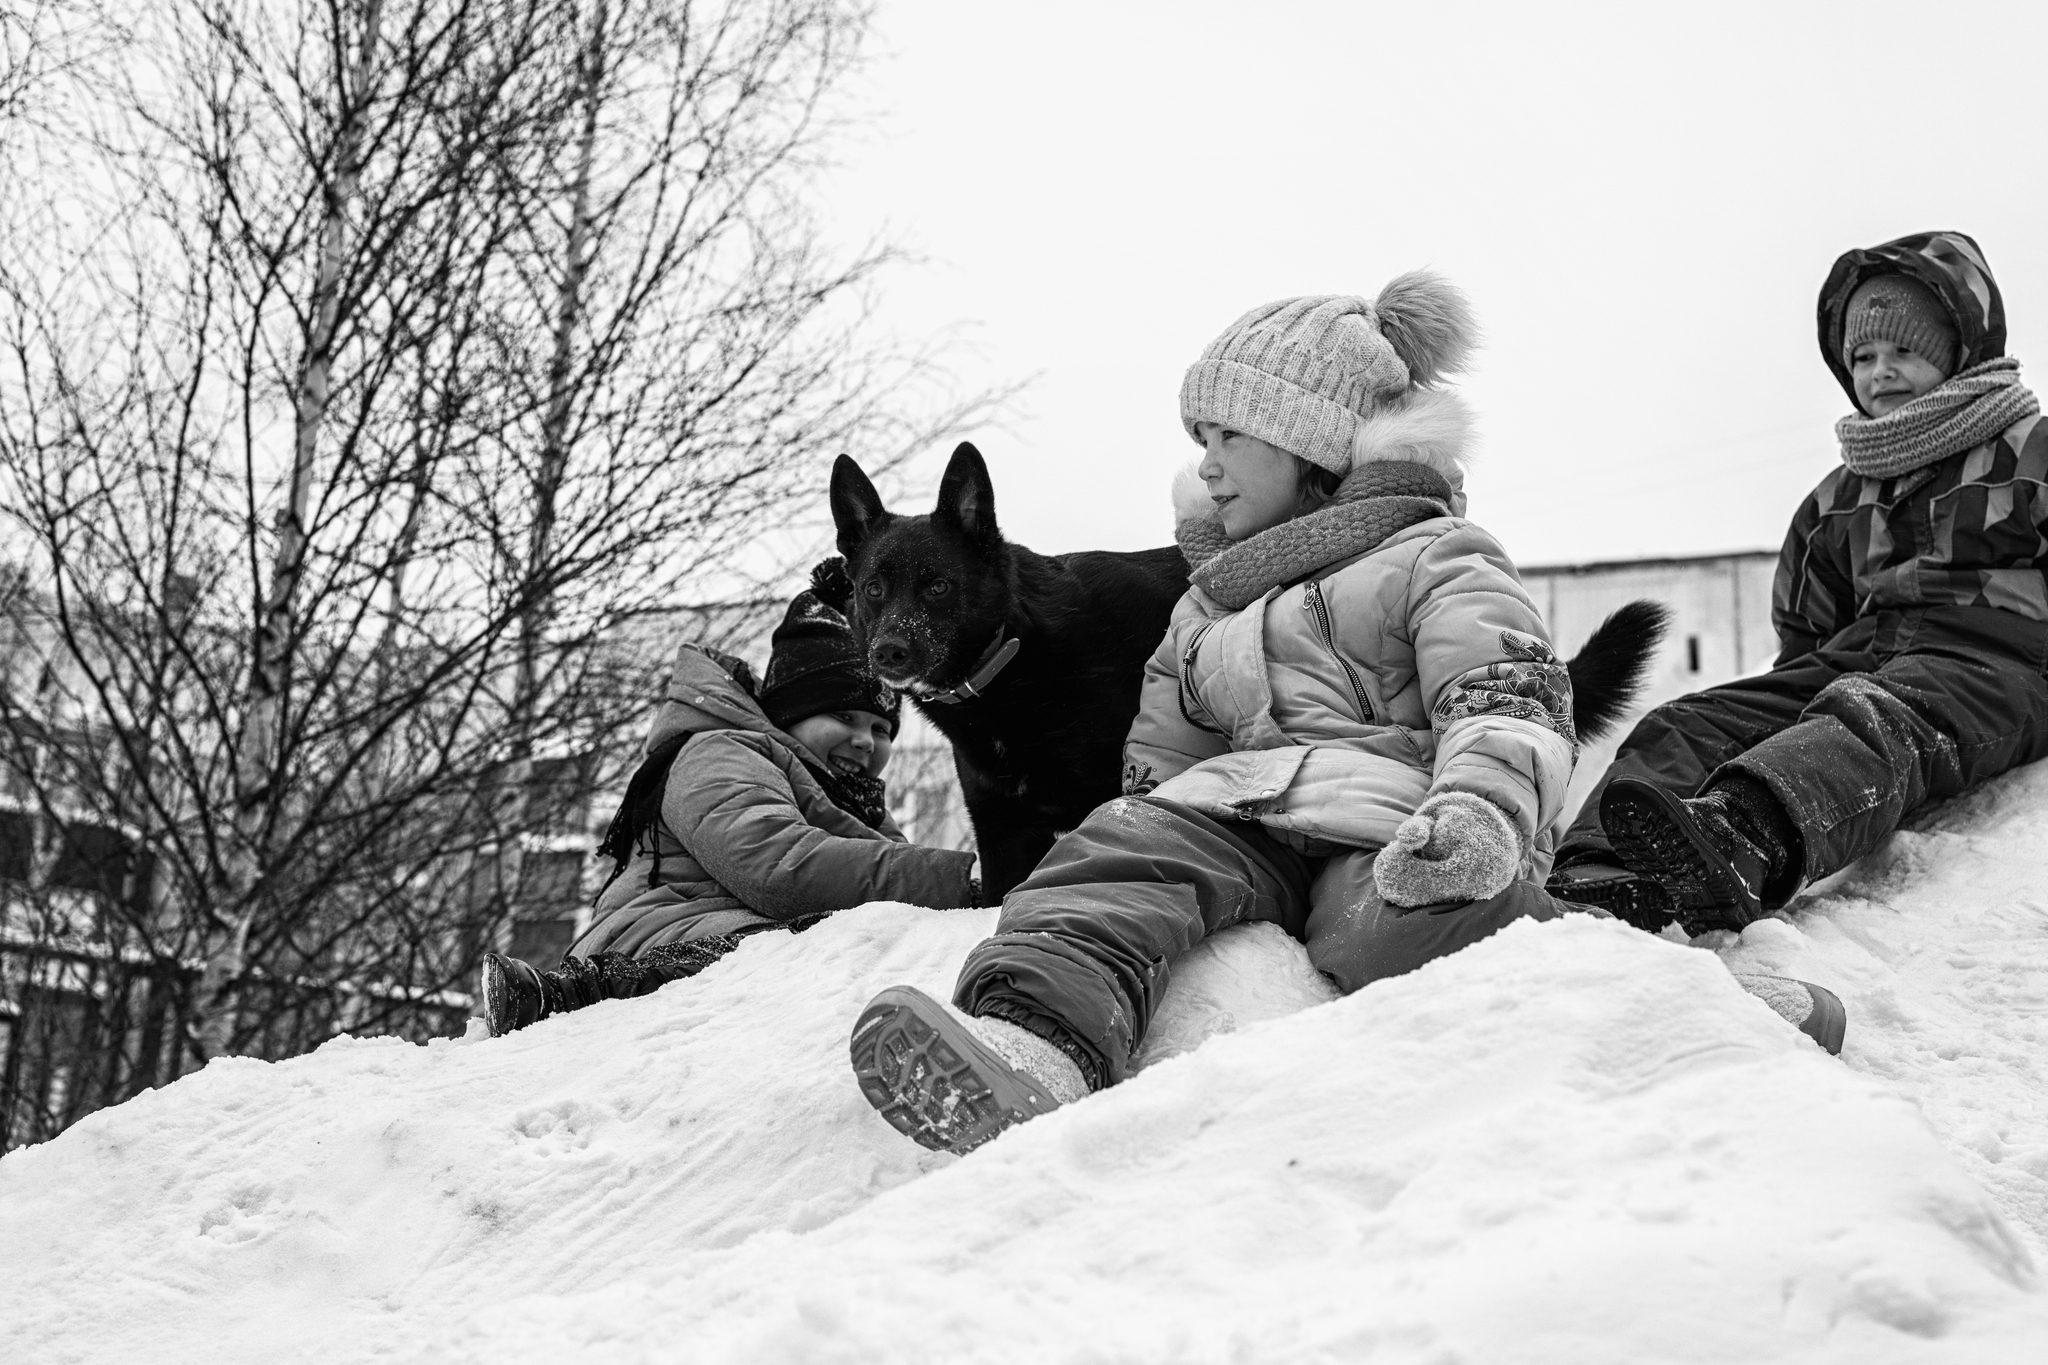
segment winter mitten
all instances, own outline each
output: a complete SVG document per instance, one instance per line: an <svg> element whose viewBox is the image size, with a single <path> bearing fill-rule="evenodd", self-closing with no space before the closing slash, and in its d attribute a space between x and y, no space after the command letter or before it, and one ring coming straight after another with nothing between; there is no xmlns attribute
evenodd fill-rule
<svg viewBox="0 0 2048 1365"><path fill-rule="evenodd" d="M881 992L860 1015L850 1040L853 1068L863 1094L893 1127L929 1149L966 1154L1014 1125L1086 1096L1088 1089L1079 1067L1054 1044L1015 1024L987 1017L969 1021L914 987L892 987Z"/></svg>
<svg viewBox="0 0 2048 1365"><path fill-rule="evenodd" d="M1600 806L1601 823L1621 860L1632 870L1664 887L1690 933L1718 927L1738 930L1763 916L1762 893L1786 877L1798 831L1768 788L1753 778L1737 775L1716 784L1696 799L1682 799L1644 779L1618 778L1607 787Z"/></svg>
<svg viewBox="0 0 2048 1365"><path fill-rule="evenodd" d="M1522 839L1512 820L1492 802L1473 794L1453 791L1434 794L1397 828L1393 840L1376 857L1374 875L1380 895L1391 904L1408 907L1489 899L1511 885L1523 859Z"/></svg>
<svg viewBox="0 0 2048 1365"><path fill-rule="evenodd" d="M529 963L491 952L483 962L481 996L484 1003L484 1020L491 1036L499 1037L538 1021L550 1013L541 973Z"/></svg>
<svg viewBox="0 0 2048 1365"><path fill-rule="evenodd" d="M1758 998L1832 1055L1840 1055L1846 1030L1846 1010L1839 998L1826 988L1792 978L1736 972L1732 973L1742 988Z"/></svg>
<svg viewBox="0 0 2048 1365"><path fill-rule="evenodd" d="M1555 870L1544 887L1551 896L1559 900L1602 909L1633 926L1655 933L1676 919L1670 897L1657 882L1640 876L1614 861L1590 858Z"/></svg>

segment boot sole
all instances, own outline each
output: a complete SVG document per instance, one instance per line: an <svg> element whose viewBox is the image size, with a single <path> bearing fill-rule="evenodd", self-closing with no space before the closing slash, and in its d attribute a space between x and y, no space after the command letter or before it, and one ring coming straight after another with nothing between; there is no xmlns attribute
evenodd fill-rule
<svg viewBox="0 0 2048 1365"><path fill-rule="evenodd" d="M1556 900L1603 910L1633 927L1655 934L1678 918L1668 896L1658 885L1638 875L1594 881L1575 881L1564 875L1554 875L1544 889Z"/></svg>
<svg viewBox="0 0 2048 1365"><path fill-rule="evenodd" d="M1731 863L1712 846L1687 812L1681 800L1661 788L1631 779L1618 779L1608 789L1601 803L1600 822L1616 853L1630 870L1659 884L1671 898L1676 916L1691 934L1718 927L1739 930L1763 917L1762 906Z"/></svg>
<svg viewBox="0 0 2048 1365"><path fill-rule="evenodd" d="M881 992L860 1015L850 1039L851 1059L862 1093L892 1127L928 1149L966 1154L1011 1127L1058 1107L1058 1101L1021 1073L1016 1072L941 1003L911 987L894 987Z"/></svg>
<svg viewBox="0 0 2048 1365"><path fill-rule="evenodd" d="M513 1030L505 1024L511 1012L510 992L502 957L495 953L486 955L483 966L483 991L485 1007L485 1021L491 1037L501 1037Z"/></svg>

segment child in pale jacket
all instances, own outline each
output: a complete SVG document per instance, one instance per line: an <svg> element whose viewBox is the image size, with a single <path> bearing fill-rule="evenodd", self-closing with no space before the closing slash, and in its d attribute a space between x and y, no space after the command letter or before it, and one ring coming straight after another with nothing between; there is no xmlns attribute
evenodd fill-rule
<svg viewBox="0 0 2048 1365"><path fill-rule="evenodd" d="M758 687L744 661L693 645L681 646L637 773L599 853L616 859L616 871L598 897L593 922L558 966L548 970L497 953L487 956L482 977L486 1022L493 1036L602 1000L635 997L701 971L757 932L805 929L832 912L881 899L949 909L976 903L972 853L910 844L887 813L882 777L900 716L900 697L872 674L839 606L850 589L837 559L815 571L812 590L797 595L775 633L767 672Z"/></svg>
<svg viewBox="0 0 2048 1365"><path fill-rule="evenodd" d="M868 1098L897 1129L932 1148L967 1151L1014 1123L1124 1078L1166 986L1173 960L1209 933L1246 920L1276 921L1304 943L1312 963L1346 993L1457 950L1520 918L1547 920L1570 908L1541 889L1577 747L1569 677L1505 552L1489 533L1463 518L1462 469L1471 423L1459 397L1432 386L1464 363L1473 329L1461 294L1420 272L1396 279L1375 299L1316 295L1248 312L1205 351L1181 388L1182 425L1205 450L1198 477L1177 489L1178 538L1194 572L1149 668L1126 750L1125 797L1095 810L1005 901L996 934L968 955L953 1000L971 1022L909 987L882 992L853 1032L854 1069ZM1795 982L1772 984L1779 1010L1803 1026L1833 999Z"/></svg>

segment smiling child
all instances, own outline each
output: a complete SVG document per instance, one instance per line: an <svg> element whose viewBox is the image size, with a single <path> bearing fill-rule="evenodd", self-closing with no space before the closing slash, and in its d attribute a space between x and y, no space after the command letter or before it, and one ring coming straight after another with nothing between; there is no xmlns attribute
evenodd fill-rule
<svg viewBox="0 0 2048 1365"><path fill-rule="evenodd" d="M1678 699L1649 712L1625 741L1560 848L1552 894L1604 905L1646 927L1675 918L1691 929L1740 928L1788 901L1801 888L1875 849L1911 812L2048 753L2048 428L2006 348L2004 302L1978 244L1961 233L1934 231L1843 254L1828 276L1818 304L1821 355L1858 410L1836 424L1842 460L1797 510L1784 544L1772 600L1781 653L1770 672Z"/></svg>
<svg viewBox="0 0 2048 1365"><path fill-rule="evenodd" d="M773 635L770 663L758 689L745 662L695 645L681 646L642 761L599 852L614 857L618 867L598 897L594 923L553 971L493 953L484 966L485 1018L494 1036L599 1000L635 997L697 972L734 949L745 935L778 929L801 930L832 912L880 899L948 909L974 904L973 853L908 844L887 813L883 780L901 709L897 694L868 671L847 619L827 600L848 589L836 559L819 567L812 590L797 595Z"/></svg>

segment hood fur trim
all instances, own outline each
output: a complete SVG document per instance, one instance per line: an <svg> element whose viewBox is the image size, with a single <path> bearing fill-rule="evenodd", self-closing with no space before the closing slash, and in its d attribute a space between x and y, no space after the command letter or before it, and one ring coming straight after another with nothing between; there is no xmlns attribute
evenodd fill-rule
<svg viewBox="0 0 2048 1365"><path fill-rule="evenodd" d="M1441 390L1415 390L1392 402L1384 404L1357 426L1353 441L1351 466L1354 470L1365 464L1384 461L1403 461L1423 464L1441 475L1455 491L1462 490L1464 467L1476 443L1475 418L1458 393Z"/></svg>
<svg viewBox="0 0 2048 1365"><path fill-rule="evenodd" d="M1198 473L1202 460L1188 462L1175 476L1171 486L1175 522L1215 518L1215 505Z"/></svg>

